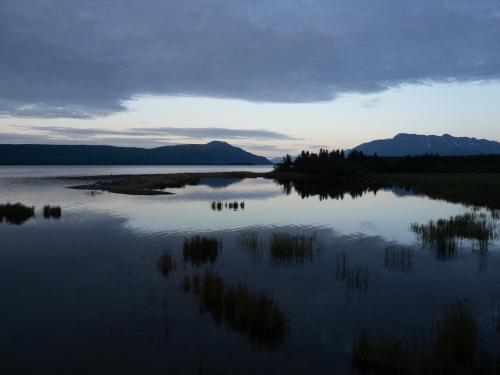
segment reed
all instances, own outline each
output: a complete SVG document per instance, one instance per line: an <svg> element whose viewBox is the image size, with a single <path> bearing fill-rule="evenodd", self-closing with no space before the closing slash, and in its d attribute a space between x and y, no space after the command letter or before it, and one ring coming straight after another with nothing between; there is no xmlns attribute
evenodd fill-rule
<svg viewBox="0 0 500 375"><path fill-rule="evenodd" d="M403 273L407 273L411 270L412 264L412 253L410 249L402 247L386 247L385 251L384 262L385 268L389 271L393 272L398 271Z"/></svg>
<svg viewBox="0 0 500 375"><path fill-rule="evenodd" d="M312 261L317 254L319 254L319 241L315 235L290 234L288 233L274 233L271 237L270 254L274 265L282 265L301 264Z"/></svg>
<svg viewBox="0 0 500 375"><path fill-rule="evenodd" d="M46 205L43 208L43 215L45 219L53 218L56 219L60 219L60 218L62 215L62 211L60 206L56 206Z"/></svg>
<svg viewBox="0 0 500 375"><path fill-rule="evenodd" d="M263 259L264 253L264 245L257 232L245 232L240 234L238 238L238 245L241 250L249 256L250 260L254 263L261 263Z"/></svg>
<svg viewBox="0 0 500 375"><path fill-rule="evenodd" d="M472 306L464 301L457 301L444 308L440 321L433 327L430 339L416 340L412 343L406 343L390 335L384 335L374 338L363 332L352 342L352 366L361 373L380 374L407 374L411 375L430 374L473 374L495 375L500 371L500 356L494 362L494 353L488 353L478 350L477 339L477 325Z"/></svg>
<svg viewBox="0 0 500 375"><path fill-rule="evenodd" d="M349 290L354 290L360 292L366 292L374 281L369 271L367 266L357 264L352 266L345 252L336 255L336 280L337 280L345 284Z"/></svg>
<svg viewBox="0 0 500 375"><path fill-rule="evenodd" d="M427 224L419 224L415 223L411 225L411 230L417 235L417 239L421 246L430 248L435 251L438 258L445 260L453 258L456 254L460 242L467 240L473 249L478 249L482 252L487 251L490 241L498 237L494 223L483 214L473 212L444 219L440 219L435 222L431 221Z"/></svg>
<svg viewBox="0 0 500 375"><path fill-rule="evenodd" d="M35 206L30 207L25 205L21 203L14 203L16 204L8 203L5 204L0 204L0 224L5 219L8 223L18 225L22 224L30 218L35 216Z"/></svg>
<svg viewBox="0 0 500 375"><path fill-rule="evenodd" d="M226 284L222 279L212 272L206 272L202 277L196 276L183 280L183 290L190 294L196 295L200 300L200 311L209 312L217 323L223 323L250 340L253 345L274 347L283 342L290 327L285 316L272 299L263 293L256 293L241 285Z"/></svg>
<svg viewBox="0 0 500 375"><path fill-rule="evenodd" d="M183 257L185 263L189 263L193 266L199 267L207 263L214 264L219 254L220 248L219 240L216 238L212 238L197 236L189 239L184 240L183 251Z"/></svg>
<svg viewBox="0 0 500 375"><path fill-rule="evenodd" d="M166 253L163 253L158 260L157 264L158 268L163 276L165 277L169 277L169 276L176 268L176 264L173 258L170 254Z"/></svg>

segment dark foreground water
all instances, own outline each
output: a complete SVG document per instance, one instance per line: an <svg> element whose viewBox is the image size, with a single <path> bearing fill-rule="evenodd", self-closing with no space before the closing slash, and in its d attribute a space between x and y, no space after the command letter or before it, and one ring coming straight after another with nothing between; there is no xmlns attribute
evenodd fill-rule
<svg viewBox="0 0 500 375"><path fill-rule="evenodd" d="M43 373L284 374L348 374L363 370L386 373L388 356L403 367L416 361L430 368L459 369L465 373L485 373L495 366L500 346L500 261L497 212L418 197L401 189L384 189L354 193L313 194L265 180L205 180L201 185L174 190L173 196L130 196L65 189L76 181L42 176L116 173L153 173L148 168L83 170L68 168L0 168L0 204L16 201L35 208L35 216L16 224L4 219L0 224L0 373ZM45 204L61 206L61 218L45 218L42 209Z"/></svg>

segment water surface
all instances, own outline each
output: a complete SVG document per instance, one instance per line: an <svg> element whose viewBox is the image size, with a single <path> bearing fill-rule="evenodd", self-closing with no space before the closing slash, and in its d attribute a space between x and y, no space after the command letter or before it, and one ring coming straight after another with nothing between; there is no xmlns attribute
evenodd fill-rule
<svg viewBox="0 0 500 375"><path fill-rule="evenodd" d="M4 299L0 311L0 369L5 373L25 371L84 373L109 371L127 373L211 373L234 374L289 373L357 373L353 364L353 342L364 333L375 339L381 335L390 335L399 341L432 340L434 329L448 310L462 300L471 306L471 317L477 330L470 352L484 352L495 359L500 345L500 264L497 214L485 208L476 208L415 196L403 189L374 189L359 193L332 191L328 194L307 193L263 179L225 180L204 179L200 185L171 190L177 194L169 196L134 196L66 189L75 181L53 176L170 172L208 170L204 167L21 167L1 167L0 172L0 203L18 202L35 207L35 216L19 224L0 222L0 292ZM476 231L484 221L491 230L479 238L455 224L465 215L473 215ZM444 231L422 238L441 218L448 231L446 257L439 249ZM61 218L44 218L43 205L60 205ZM212 170L251 170L246 167L208 167Z"/></svg>

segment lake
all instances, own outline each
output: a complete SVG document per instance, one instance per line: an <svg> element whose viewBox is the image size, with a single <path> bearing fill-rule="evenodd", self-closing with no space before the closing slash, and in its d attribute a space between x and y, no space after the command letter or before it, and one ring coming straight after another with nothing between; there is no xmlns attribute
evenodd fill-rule
<svg viewBox="0 0 500 375"><path fill-rule="evenodd" d="M497 211L418 196L403 188L351 189L344 187L313 188L261 179L203 179L199 185L170 190L175 195L135 196L67 189L77 183L71 176L209 171L268 171L271 167L223 166L205 167L64 167L0 167L0 204L17 203L35 207L34 215L17 221L4 217L0 223L0 292L3 298L0 313L0 372L83 373L254 374L270 373L311 374L389 373L419 363L430 368L455 369L486 373L498 360L500 344L500 216ZM45 204L62 208L60 217L43 212Z"/></svg>

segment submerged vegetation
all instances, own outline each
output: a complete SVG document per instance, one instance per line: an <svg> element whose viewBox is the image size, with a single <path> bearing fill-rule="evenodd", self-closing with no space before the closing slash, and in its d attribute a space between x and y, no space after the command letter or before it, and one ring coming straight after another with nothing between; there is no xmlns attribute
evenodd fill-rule
<svg viewBox="0 0 500 375"><path fill-rule="evenodd" d="M55 206L45 205L43 208L43 215L45 219L54 218L59 220L62 215L62 211L60 206Z"/></svg>
<svg viewBox="0 0 500 375"><path fill-rule="evenodd" d="M336 255L336 280L337 280L345 284L349 290L353 290L359 292L366 292L376 281L370 272L367 266L358 264L352 265L349 260L346 253L342 253Z"/></svg>
<svg viewBox="0 0 500 375"><path fill-rule="evenodd" d="M4 204L0 204L0 224L4 219L9 223L17 225L21 225L30 218L35 216L35 207L26 206L21 203L14 203L16 204L9 203Z"/></svg>
<svg viewBox="0 0 500 375"><path fill-rule="evenodd" d="M398 271L404 273L406 273L410 271L412 267L412 252L409 248L401 247L386 247L385 251L384 262L385 268L389 271Z"/></svg>
<svg viewBox="0 0 500 375"><path fill-rule="evenodd" d="M185 277L182 282L182 288L185 292L198 296L200 300L200 308L202 312L208 311L217 323L224 322L231 328L249 339L254 346L275 346L283 342L290 327L285 316L272 299L263 293L259 294L251 291L241 285L225 284L223 280L212 272L208 272L201 276L197 275L191 278Z"/></svg>
<svg viewBox="0 0 500 375"><path fill-rule="evenodd" d="M319 252L319 241L315 235L296 234L284 233L274 233L271 237L270 252L271 258L274 265L282 265L301 264L312 261Z"/></svg>
<svg viewBox="0 0 500 375"><path fill-rule="evenodd" d="M353 367L361 373L378 374L465 374L498 374L500 370L500 358L494 359L495 353L490 354L480 351L477 344L477 324L472 306L464 301L459 301L445 307L440 321L433 326L432 337L428 340L417 340L412 343L406 343L390 335L384 335L377 338L370 337L365 331L353 341L352 350L352 359Z"/></svg>
<svg viewBox="0 0 500 375"><path fill-rule="evenodd" d="M493 222L483 213L480 214L473 212L445 219L440 219L435 222L431 221L426 224L419 224L415 223L411 225L411 229L417 236L418 240L422 246L431 248L436 254L439 259L447 260L454 257L459 246L459 242L466 240L470 243L473 249L477 249L482 252L487 251L490 241L498 237L498 233Z"/></svg>
<svg viewBox="0 0 500 375"><path fill-rule="evenodd" d="M217 238L212 238L197 236L189 239L184 240L183 251L184 263L189 263L193 266L199 267L208 263L214 264L219 254L220 248L220 244Z"/></svg>

